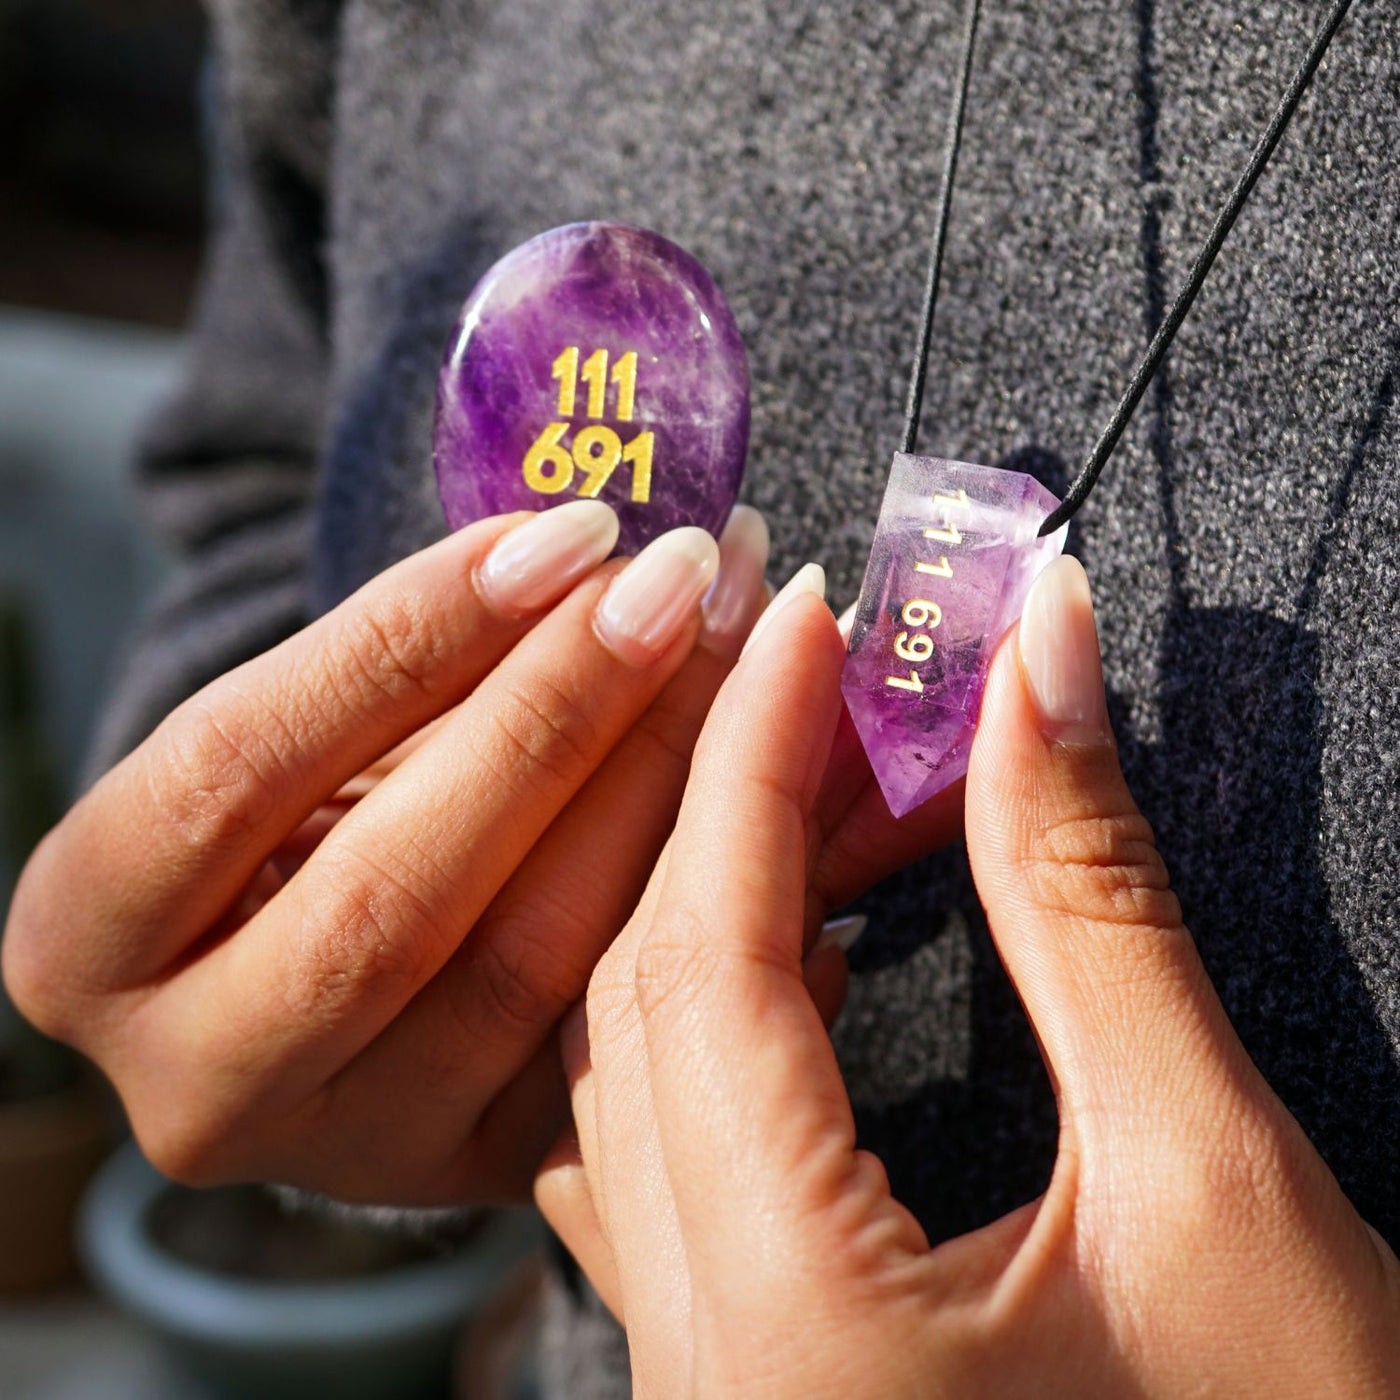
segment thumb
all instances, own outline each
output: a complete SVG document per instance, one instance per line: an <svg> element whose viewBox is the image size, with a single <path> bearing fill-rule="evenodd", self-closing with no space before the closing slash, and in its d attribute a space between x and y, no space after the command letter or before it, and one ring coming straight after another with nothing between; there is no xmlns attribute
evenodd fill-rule
<svg viewBox="0 0 1400 1400"><path fill-rule="evenodd" d="M1032 587L1019 628L1002 646L992 667L970 765L966 796L967 842L972 869L998 948L1036 1030L1059 1097L1062 1120L1084 1138L1098 1124L1120 1135L1125 1118L1143 1130L1198 1133L1202 1114L1228 1112L1244 1088L1252 1095L1263 1086L1232 1029L1199 960L1153 838L1124 781L1108 721L1097 636L1086 574L1077 560L1065 556L1048 567Z"/></svg>

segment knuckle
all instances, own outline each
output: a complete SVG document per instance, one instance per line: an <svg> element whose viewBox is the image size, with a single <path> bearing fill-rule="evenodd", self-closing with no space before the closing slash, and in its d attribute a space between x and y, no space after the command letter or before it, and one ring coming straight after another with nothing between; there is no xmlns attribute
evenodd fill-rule
<svg viewBox="0 0 1400 1400"><path fill-rule="evenodd" d="M406 697L416 696L435 699L453 651L435 610L415 591L402 591L376 598L372 605L349 616L344 637L349 680L356 688L362 710L376 710L401 703Z"/></svg>
<svg viewBox="0 0 1400 1400"><path fill-rule="evenodd" d="M527 684L510 686L492 713L497 733L508 754L514 775L524 774L525 781L546 786L561 780L569 781L593 768L601 746L597 720L581 697L563 685L537 674Z"/></svg>
<svg viewBox="0 0 1400 1400"><path fill-rule="evenodd" d="M1194 1127L1153 1159L1148 1182L1149 1207L1140 1200L1131 1209L1145 1209L1139 1226L1154 1242L1151 1247L1164 1253L1194 1257L1202 1277L1221 1270L1235 1277L1242 1258L1262 1251L1265 1256L1281 1240L1298 1237L1311 1211L1308 1180L1267 1111L1253 1103L1221 1105L1193 1119Z"/></svg>
<svg viewBox="0 0 1400 1400"><path fill-rule="evenodd" d="M634 970L637 1005L644 1020L680 1015L719 971L720 958L709 943L706 932L697 916L688 911L672 911L666 921L644 940L637 953Z"/></svg>
<svg viewBox="0 0 1400 1400"><path fill-rule="evenodd" d="M566 950L577 943L577 919L561 914L557 920L548 919L538 908L495 913L476 926L468 946L473 949L472 968L491 1010L509 1025L532 1031L550 1027L580 995L587 975L569 959Z"/></svg>
<svg viewBox="0 0 1400 1400"><path fill-rule="evenodd" d="M158 740L144 753L147 784L154 808L170 826L183 832L190 843L204 849L222 850L240 844L260 831L275 813L284 766L266 730L223 702L222 690L193 699L157 731ZM280 723L269 713L269 728Z"/></svg>
<svg viewBox="0 0 1400 1400"><path fill-rule="evenodd" d="M151 1014L131 1016L109 1072L123 1104L131 1131L147 1160L168 1178L192 1187L219 1185L250 1171L256 1176L266 1149L264 1140L269 1128L268 1077L240 1054L245 1040L216 1028L215 1018L191 1020L188 1007L172 1021L151 1002ZM171 1065L183 1067L173 1074Z"/></svg>
<svg viewBox="0 0 1400 1400"><path fill-rule="evenodd" d="M359 851L322 853L314 885L304 888L306 914L298 923L297 974L286 992L295 1014L320 1018L337 1017L353 1004L395 999L414 992L436 968L449 941L442 902L432 880L403 860L381 851L373 859Z"/></svg>
<svg viewBox="0 0 1400 1400"><path fill-rule="evenodd" d="M133 1132L144 1156L155 1169L168 1179L184 1186L199 1189L220 1185L223 1179L217 1168L217 1153L209 1150L197 1136L134 1125Z"/></svg>
<svg viewBox="0 0 1400 1400"><path fill-rule="evenodd" d="M1073 915L1105 926L1149 928L1163 930L1178 928L1183 919L1148 821L1136 809L1107 814L1075 815L1053 822L1033 841L1026 869L1038 904L1049 911Z"/></svg>
<svg viewBox="0 0 1400 1400"><path fill-rule="evenodd" d="M0 943L0 977L14 1005L27 1020L43 1033L54 1038L76 1044L88 1020L80 1011L84 962L81 952L81 929L63 891L72 884L63 826L43 838L19 876Z"/></svg>
<svg viewBox="0 0 1400 1400"><path fill-rule="evenodd" d="M1209 1143L1197 1174L1196 1215L1207 1231L1218 1236L1222 1228L1253 1233L1291 1222L1296 1214L1294 1178L1287 1147L1269 1114L1248 1102L1235 1105L1205 1140Z"/></svg>
<svg viewBox="0 0 1400 1400"><path fill-rule="evenodd" d="M129 1115L133 1134L147 1160L163 1175L183 1185L200 1188L221 1184L231 1177L231 1164L228 1159L228 1148L233 1126L220 1114L186 1096L152 1111L132 1110Z"/></svg>
<svg viewBox="0 0 1400 1400"><path fill-rule="evenodd" d="M690 768L703 715L697 718L684 703L668 701L664 696L655 702L634 728L633 732L648 746L657 766L663 771L667 768L683 776Z"/></svg>
<svg viewBox="0 0 1400 1400"><path fill-rule="evenodd" d="M39 890L40 878L37 872L42 853L42 846L22 871L10 907L0 947L0 970L5 988L18 1010L36 1026L53 1034L44 1023L50 1019L55 969L44 939L37 934L44 920L39 910L44 902Z"/></svg>
<svg viewBox="0 0 1400 1400"><path fill-rule="evenodd" d="M634 973L630 960L615 950L610 950L599 962L590 978L585 999L585 1013L588 1044L592 1047L604 1047L620 1043L626 1036L638 1012Z"/></svg>
<svg viewBox="0 0 1400 1400"><path fill-rule="evenodd" d="M492 939L483 941L474 960L474 967L490 1007L498 1019L522 1030L536 1030L551 1024L557 1012L544 992L532 959L530 947L516 940L503 941Z"/></svg>

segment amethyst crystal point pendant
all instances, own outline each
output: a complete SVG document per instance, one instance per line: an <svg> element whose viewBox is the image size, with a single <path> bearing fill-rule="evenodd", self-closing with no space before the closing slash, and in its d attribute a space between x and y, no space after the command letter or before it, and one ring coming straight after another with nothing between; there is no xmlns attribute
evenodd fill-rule
<svg viewBox="0 0 1400 1400"><path fill-rule="evenodd" d="M508 254L488 272L465 303L446 351L439 380L433 454L440 497L452 529L486 516L518 509L542 509L579 497L603 499L617 510L622 525L618 551L630 554L675 525L696 524L718 536L735 501L744 467L749 429L749 381L745 350L733 317L714 280L689 253L652 232L596 221L570 225L541 234Z"/></svg>
<svg viewBox="0 0 1400 1400"><path fill-rule="evenodd" d="M1034 578L1062 551L1068 527L1042 539L1036 534L1057 499L1033 478L1023 473L900 453L894 459L855 616L842 681L844 698L892 813L900 818L958 779L966 770L989 664L997 643L1019 616Z"/></svg>

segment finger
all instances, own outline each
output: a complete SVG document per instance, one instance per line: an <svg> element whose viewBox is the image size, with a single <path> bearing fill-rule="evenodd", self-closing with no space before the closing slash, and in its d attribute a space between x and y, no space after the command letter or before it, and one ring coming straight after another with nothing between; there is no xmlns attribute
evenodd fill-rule
<svg viewBox="0 0 1400 1400"><path fill-rule="evenodd" d="M880 880L961 837L963 830L964 786L960 779L902 818L893 817L849 714L843 707L815 810L822 833L822 845L811 883L818 914L845 905Z"/></svg>
<svg viewBox="0 0 1400 1400"><path fill-rule="evenodd" d="M347 812L281 894L241 933L210 952L182 974L187 984L168 1012L187 1021L176 1033L202 1036L210 1062L223 1066L235 1092L251 1077L276 1082L287 1097L337 1089L327 1081L391 1021L442 966L531 847L684 662L700 629L700 600L717 570L718 546L705 532L687 527L660 538L619 572L605 569L581 585L522 641L434 736ZM227 998L237 988L237 1004L217 1026L187 1024L198 1008Z"/></svg>
<svg viewBox="0 0 1400 1400"><path fill-rule="evenodd" d="M660 880L649 889L647 905L610 951L595 975L588 1002L591 1042L583 1036L580 1018L570 1016L566 1036L576 1132L570 1136L568 1160L561 1171L553 1160L544 1190L561 1220L569 1222L580 1243L579 1258L617 1318L627 1327L635 1390L640 1394L675 1394L687 1391L694 1337L688 1267L651 1099L645 1039L636 1002L632 966L655 907ZM845 953L864 931L865 918L856 916L831 923L803 964L803 979L828 1028L839 1012L846 985Z"/></svg>
<svg viewBox="0 0 1400 1400"><path fill-rule="evenodd" d="M860 1269L892 1248L924 1247L920 1232L874 1183L870 1162L856 1153L851 1110L824 1025L802 979L803 899L815 833L810 816L837 719L842 648L832 618L815 600L800 592L779 596L769 621L719 696L699 746L657 910L637 957L636 984L646 1037L655 1112L696 1297L723 1301L726 1314L761 1320L781 1297L790 1308L805 1280L837 1264Z"/></svg>
<svg viewBox="0 0 1400 1400"><path fill-rule="evenodd" d="M679 808L694 744L704 718L760 608L768 540L762 517L749 507L738 507L720 540L720 570L705 603L701 642L680 671L533 847L476 923L470 936L417 998L343 1073L356 1081L353 1093L374 1102L390 1097L412 1114L422 1133L440 1119L444 1133L460 1135L474 1104L509 1080L570 1006L582 998L595 964L637 905Z"/></svg>
<svg viewBox="0 0 1400 1400"><path fill-rule="evenodd" d="M624 1322L615 1266L609 1244L602 1231L590 1192L587 1174L580 1158L577 1140L569 1133L546 1157L535 1179L535 1202L545 1220L580 1267L601 1299L619 1322Z"/></svg>
<svg viewBox="0 0 1400 1400"><path fill-rule="evenodd" d="M1078 561L1066 557L1049 566L1032 588L1016 637L1003 644L992 669L971 760L967 789L967 836L973 873L1002 957L1039 1036L1060 1096L1063 1116L1082 1134L1132 1123L1173 1131L1222 1105L1222 1094L1258 1082L1199 961L1149 826L1132 799L1121 774L1107 716L1097 638L1086 576Z"/></svg>
<svg viewBox="0 0 1400 1400"><path fill-rule="evenodd" d="M381 574L338 608L291 639L212 683L173 713L153 736L79 802L36 859L29 889L47 938L81 940L80 957L64 960L61 948L50 944L50 964L98 973L106 991L149 979L224 912L270 852L336 790L387 750L469 693L539 616L608 555L616 540L617 518L602 502L577 502L535 517L511 516L480 522ZM83 880L71 879L74 851L81 852Z"/></svg>
<svg viewBox="0 0 1400 1400"><path fill-rule="evenodd" d="M959 780L904 817L893 817L849 713L843 706L815 810L822 835L821 851L812 877L808 914L809 929L819 923L827 911L847 904L878 881L963 835L963 782ZM836 621L843 644L848 645L857 605L854 601Z"/></svg>
<svg viewBox="0 0 1400 1400"><path fill-rule="evenodd" d="M820 932L813 948L804 958L802 967L803 981L825 1027L831 1031L845 1003L849 977L847 954L863 934L868 923L864 915L856 915L829 922Z"/></svg>
<svg viewBox="0 0 1400 1400"><path fill-rule="evenodd" d="M719 574L704 601L705 618L701 644L708 650L732 661L736 659L767 602L767 587L764 575L770 552L770 537L765 519L759 511L747 504L734 507L719 540L721 560Z"/></svg>
<svg viewBox="0 0 1400 1400"><path fill-rule="evenodd" d="M639 1394L686 1394L692 1335L689 1273L653 1111L645 1039L636 1001L634 961L654 912L671 854L668 844L632 919L598 964L589 983L584 1018L573 1013L566 1022L574 1031L571 1071L573 1116L594 1205L610 1247L617 1277L617 1311L627 1327L634 1388Z"/></svg>
<svg viewBox="0 0 1400 1400"><path fill-rule="evenodd" d="M611 1270L616 1273L615 1256L600 1173L600 1159L596 1102L596 1085L585 1003L579 1002L561 1022L559 1033L560 1057L570 1097L571 1129L565 1133L578 1155L578 1163L584 1174L592 1210L600 1233L607 1244ZM614 1282L613 1291L618 1297L617 1314L621 1316L620 1285Z"/></svg>
<svg viewBox="0 0 1400 1400"><path fill-rule="evenodd" d="M638 863L656 860L659 843L670 830L688 769L687 752L729 664L698 647L679 674L540 838L437 973L401 1012L337 1074L335 1090L341 1119L357 1133L381 1120L385 1104L413 1127L415 1144L425 1157L460 1164L466 1175L444 1188L478 1195L471 1147L477 1143L477 1117L493 1096L517 1097L512 1080L571 1005L582 998L595 965L637 902L645 875ZM344 1149L372 1158L391 1148L394 1138L369 1130L364 1141L345 1142ZM554 1140L563 1121L538 1115L527 1136L543 1151Z"/></svg>

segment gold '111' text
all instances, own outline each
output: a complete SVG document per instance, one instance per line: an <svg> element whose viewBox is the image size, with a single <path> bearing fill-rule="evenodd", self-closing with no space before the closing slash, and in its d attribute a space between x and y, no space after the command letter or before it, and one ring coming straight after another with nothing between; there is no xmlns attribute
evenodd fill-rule
<svg viewBox="0 0 1400 1400"><path fill-rule="evenodd" d="M523 459L522 472L526 485L532 490L553 496L571 487L577 471L583 474L576 493L583 498L597 498L621 465L628 464L631 472L630 500L646 504L650 498L656 433L642 430L625 443L614 427L596 421L579 428L569 444L566 440L583 399L583 417L594 420L606 417L610 387L615 390L614 422L631 423L637 406L638 352L628 351L611 364L608 349L598 348L581 361L580 346L568 346L553 362L552 379L558 381L557 420L548 424L534 441Z"/></svg>

